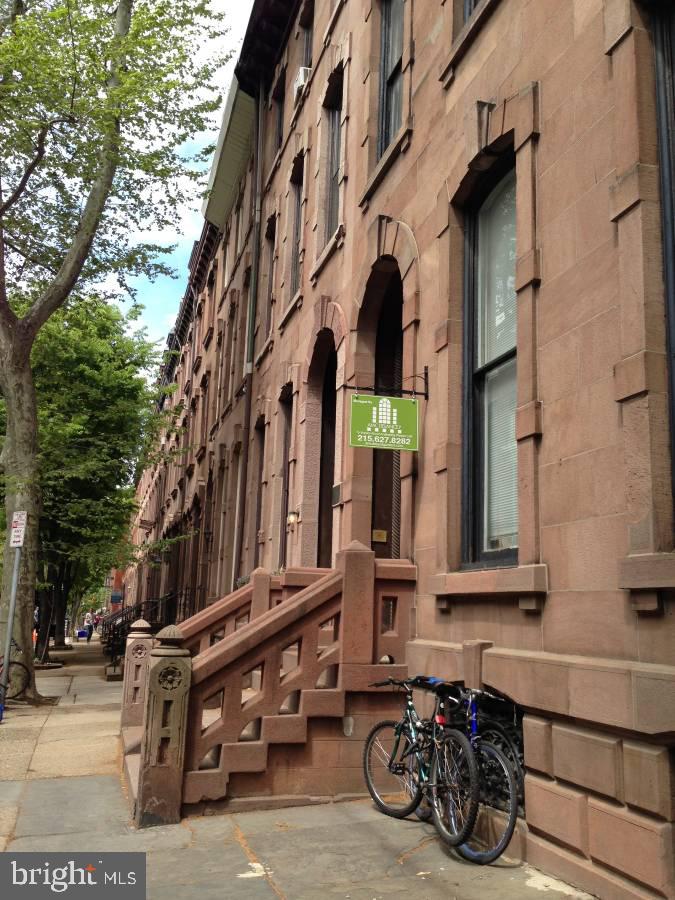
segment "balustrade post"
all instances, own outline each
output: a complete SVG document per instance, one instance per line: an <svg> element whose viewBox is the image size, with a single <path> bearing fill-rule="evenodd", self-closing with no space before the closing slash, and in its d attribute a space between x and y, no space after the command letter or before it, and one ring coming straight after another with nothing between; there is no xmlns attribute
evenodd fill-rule
<svg viewBox="0 0 675 900"><path fill-rule="evenodd" d="M159 643L150 653L138 787L134 816L137 827L180 822L189 693L191 681L192 662L189 651L183 647L183 636L178 626L170 625L160 631L155 638Z"/></svg>
<svg viewBox="0 0 675 900"><path fill-rule="evenodd" d="M352 663L369 665L373 663L375 604L374 600L375 572L375 553L358 541L353 541L348 547L337 554L336 566L343 574L340 663Z"/></svg>
<svg viewBox="0 0 675 900"><path fill-rule="evenodd" d="M149 623L143 619L138 619L132 625L126 643L123 682L123 694L121 716L121 727L142 725L145 706L145 700L148 666L154 641Z"/></svg>
<svg viewBox="0 0 675 900"><path fill-rule="evenodd" d="M253 590L250 618L252 620L258 617L269 610L270 606L271 576L264 568L256 568L251 575L251 582Z"/></svg>

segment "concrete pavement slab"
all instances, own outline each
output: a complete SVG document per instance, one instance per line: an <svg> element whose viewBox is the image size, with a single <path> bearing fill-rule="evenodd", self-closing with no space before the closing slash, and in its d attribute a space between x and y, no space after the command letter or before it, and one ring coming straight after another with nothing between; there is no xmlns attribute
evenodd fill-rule
<svg viewBox="0 0 675 900"><path fill-rule="evenodd" d="M27 773L34 750L35 741L19 741L15 743L8 743L3 746L0 755L0 782L5 781L13 781L25 778Z"/></svg>
<svg viewBox="0 0 675 900"><path fill-rule="evenodd" d="M19 800L26 783L22 780L16 781L5 781L0 786L0 809L6 806L16 804Z"/></svg>
<svg viewBox="0 0 675 900"><path fill-rule="evenodd" d="M47 852L97 852L101 851L116 852L142 852L165 851L171 853L188 848L191 844L190 834L180 826L171 826L172 831L149 829L137 832L122 823L117 831L111 832L110 830L98 832L72 832L61 834L36 835L14 838L8 849L18 852L42 851Z"/></svg>
<svg viewBox="0 0 675 900"><path fill-rule="evenodd" d="M31 760L27 775L28 780L67 778L86 776L118 775L119 769L119 738L108 735L95 737L89 736L84 744L80 738L55 741L39 741Z"/></svg>
<svg viewBox="0 0 675 900"><path fill-rule="evenodd" d="M19 805L8 805L0 807L0 836L7 838L13 834L15 824L18 814Z"/></svg>
<svg viewBox="0 0 675 900"><path fill-rule="evenodd" d="M281 896L274 888L274 875L249 860L245 851L240 845L233 843L216 848L210 847L193 847L170 855L163 851L148 855L148 897L154 900L168 900L173 897L179 897L183 900L223 900L231 897L240 900L264 900Z"/></svg>
<svg viewBox="0 0 675 900"><path fill-rule="evenodd" d="M226 816L212 815L214 816L191 817L183 820L182 826L190 831L192 840L201 844L233 840L237 821L231 816Z"/></svg>
<svg viewBox="0 0 675 900"><path fill-rule="evenodd" d="M92 832L117 834L124 833L129 814L127 805L121 791L119 776L96 776L49 779L29 781L23 796L15 833L16 837L55 834L66 834L70 832Z"/></svg>

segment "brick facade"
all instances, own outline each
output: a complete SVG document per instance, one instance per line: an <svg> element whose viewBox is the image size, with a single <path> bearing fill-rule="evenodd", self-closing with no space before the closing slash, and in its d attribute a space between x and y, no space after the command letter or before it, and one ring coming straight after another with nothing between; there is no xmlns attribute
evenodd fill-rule
<svg viewBox="0 0 675 900"><path fill-rule="evenodd" d="M256 1L237 72L241 91L253 95L263 79L261 158L257 159L255 116L250 117L249 149L224 217L207 223L191 259L189 284L169 346L177 349L164 374L178 389L165 403L181 428L163 439L175 458L142 473L135 541L187 536L167 547L161 565L140 567L127 575L127 599L175 593L179 618L231 591L254 567L315 566L355 540L371 545L377 503L391 504L386 543L375 551L413 560L418 568L415 638L408 645L409 668L488 685L525 707L527 859L605 897L673 896L673 743L675 732L675 565L653 28L647 6L630 0L480 0L466 23L462 0L403 0L400 126L384 151L378 150L382 13L379 0L314 3L311 71L294 97L312 3ZM466 566L465 300L468 215L485 182L509 157L516 175L517 402L516 407L518 550L514 566ZM399 382L405 385L429 369L429 399L420 401L421 450L396 454L394 488L377 486L382 453L347 445L350 389L374 385L387 367L378 349L384 318L401 314ZM337 78L340 82L336 229L327 235L329 176ZM326 423L326 374L335 371L335 412Z"/></svg>

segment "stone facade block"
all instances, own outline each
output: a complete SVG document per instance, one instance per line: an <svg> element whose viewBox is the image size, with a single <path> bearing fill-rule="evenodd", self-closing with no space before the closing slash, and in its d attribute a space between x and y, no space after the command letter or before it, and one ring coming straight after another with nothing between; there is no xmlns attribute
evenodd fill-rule
<svg viewBox="0 0 675 900"><path fill-rule="evenodd" d="M620 739L584 729L554 724L552 728L553 760L553 773L555 777L616 799L622 800L623 790L623 771Z"/></svg>
<svg viewBox="0 0 675 900"><path fill-rule="evenodd" d="M672 822L675 818L675 763L672 750L666 747L653 745L632 741L623 741L623 764L625 800L630 805L655 814Z"/></svg>
<svg viewBox="0 0 675 900"><path fill-rule="evenodd" d="M553 775L552 722L551 721L533 716L526 715L523 720L523 739L525 764L528 769L533 769L551 776Z"/></svg>
<svg viewBox="0 0 675 900"><path fill-rule="evenodd" d="M556 783L528 773L525 780L525 797L526 817L528 825L540 833L577 850L588 856L588 833L587 796L582 792L564 787Z"/></svg>
<svg viewBox="0 0 675 900"><path fill-rule="evenodd" d="M614 869L625 873L639 882L654 889L666 897L672 897L675 892L674 870L675 860L675 849L673 825L591 798L588 802L589 849L591 858Z"/></svg>

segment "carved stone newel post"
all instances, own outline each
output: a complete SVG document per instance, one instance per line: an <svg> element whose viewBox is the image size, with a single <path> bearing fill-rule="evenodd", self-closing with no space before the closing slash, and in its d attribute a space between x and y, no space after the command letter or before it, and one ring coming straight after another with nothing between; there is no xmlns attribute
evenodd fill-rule
<svg viewBox="0 0 675 900"><path fill-rule="evenodd" d="M182 647L183 635L178 627L171 625L157 633L158 645L150 653L138 789L135 811L135 821L138 826L178 823L180 819L188 704L191 679L191 658L188 650Z"/></svg>
<svg viewBox="0 0 675 900"><path fill-rule="evenodd" d="M151 627L147 621L140 619L133 623L126 643L121 721L122 728L142 725L145 706L145 700L148 668L154 639L151 633Z"/></svg>

